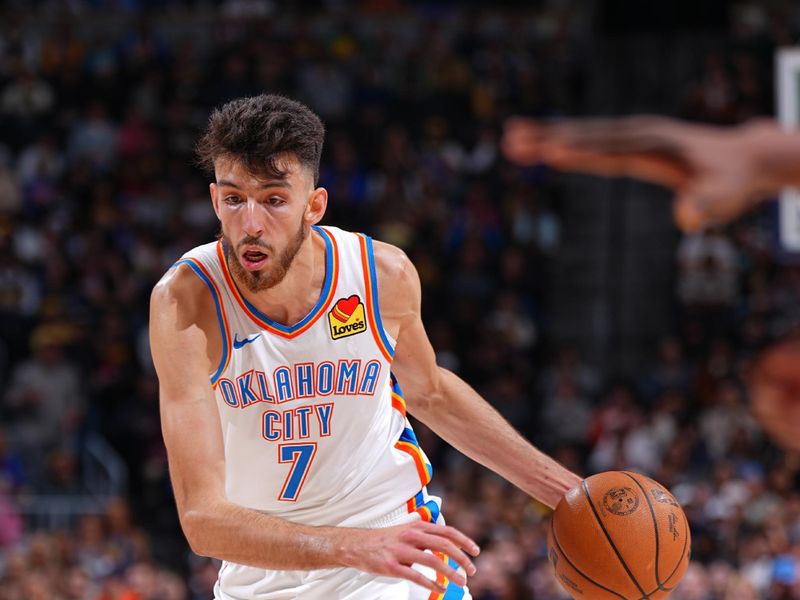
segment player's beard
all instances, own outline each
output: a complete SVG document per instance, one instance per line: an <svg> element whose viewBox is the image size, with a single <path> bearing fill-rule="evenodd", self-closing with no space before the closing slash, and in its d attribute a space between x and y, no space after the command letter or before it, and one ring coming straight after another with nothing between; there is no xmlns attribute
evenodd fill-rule
<svg viewBox="0 0 800 600"><path fill-rule="evenodd" d="M223 232L222 236L228 264L236 279L241 282L252 292L260 292L273 287L284 279L296 255L310 231L310 227L301 220L299 228L286 247L279 255L275 255L273 246L264 242L257 237L247 236L240 241L235 251L229 239ZM250 245L264 248L269 257L265 267L257 271L251 271L244 268L239 259L239 248Z"/></svg>

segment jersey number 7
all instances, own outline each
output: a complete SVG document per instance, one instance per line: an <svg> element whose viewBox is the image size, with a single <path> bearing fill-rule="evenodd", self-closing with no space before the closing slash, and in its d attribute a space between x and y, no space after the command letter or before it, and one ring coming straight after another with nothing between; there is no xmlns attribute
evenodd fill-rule
<svg viewBox="0 0 800 600"><path fill-rule="evenodd" d="M292 502L296 501L301 490L316 452L317 442L278 444L278 463L291 463L291 467L281 490L278 500Z"/></svg>

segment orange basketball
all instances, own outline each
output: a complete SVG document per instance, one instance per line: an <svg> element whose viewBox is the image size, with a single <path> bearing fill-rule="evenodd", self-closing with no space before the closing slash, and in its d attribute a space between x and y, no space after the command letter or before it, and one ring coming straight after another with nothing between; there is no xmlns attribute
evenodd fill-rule
<svg viewBox="0 0 800 600"><path fill-rule="evenodd" d="M666 598L677 585L688 567L691 542L688 522L682 509L671 493L658 483L638 473L619 471L609 471L590 476L567 493L557 506L552 517L548 538L549 558L560 584L576 599L607 599L654 600Z"/></svg>

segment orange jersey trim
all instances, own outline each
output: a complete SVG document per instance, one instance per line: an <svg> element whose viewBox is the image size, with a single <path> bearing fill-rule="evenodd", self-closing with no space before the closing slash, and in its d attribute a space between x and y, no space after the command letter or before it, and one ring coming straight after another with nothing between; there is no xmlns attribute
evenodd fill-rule
<svg viewBox="0 0 800 600"><path fill-rule="evenodd" d="M392 407L399 412L400 412L403 417L406 417L406 405L404 399L400 395L395 392L392 392L391 397Z"/></svg>
<svg viewBox="0 0 800 600"><path fill-rule="evenodd" d="M421 517L423 521L432 522L432 515L430 511L426 506L422 506L415 510Z"/></svg>
<svg viewBox="0 0 800 600"><path fill-rule="evenodd" d="M436 576L436 582L446 589L449 583L447 577L440 572L437 571ZM441 593L432 590L427 600L442 600L447 591ZM448 557L444 553L436 551L431 552L446 564L448 564Z"/></svg>
<svg viewBox="0 0 800 600"><path fill-rule="evenodd" d="M408 454L412 457L420 480L423 486L428 484L430 480L428 475L428 471L426 467L419 448L410 442L403 441L399 441L395 444L395 448Z"/></svg>

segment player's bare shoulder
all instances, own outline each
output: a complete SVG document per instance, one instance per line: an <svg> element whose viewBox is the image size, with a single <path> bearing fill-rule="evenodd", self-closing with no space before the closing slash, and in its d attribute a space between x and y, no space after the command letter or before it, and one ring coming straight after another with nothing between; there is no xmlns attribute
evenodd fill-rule
<svg viewBox="0 0 800 600"><path fill-rule="evenodd" d="M379 290L379 306L384 326L391 335L396 335L404 320L418 316L420 311L421 295L421 288L419 276L415 267L412 262L403 250L391 244L374 241L374 257Z"/></svg>
<svg viewBox="0 0 800 600"><path fill-rule="evenodd" d="M162 316L166 313L172 313L176 311L186 318L197 322L205 314L213 315L214 306L213 299L204 282L185 264L180 264L174 266L167 271L156 284L151 293L151 323L154 318Z"/></svg>
<svg viewBox="0 0 800 600"><path fill-rule="evenodd" d="M196 342L204 341L205 359L214 365L222 350L222 340L216 317L214 299L206 284L186 264L179 264L168 270L154 287L151 294L150 311L150 327L151 345L156 354L161 349L169 348L187 335Z"/></svg>

